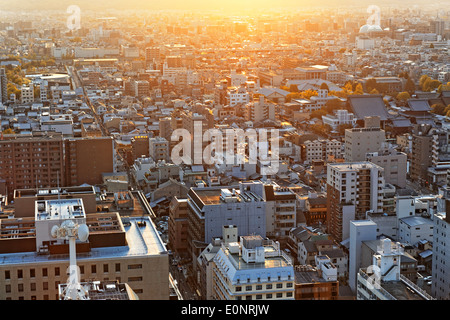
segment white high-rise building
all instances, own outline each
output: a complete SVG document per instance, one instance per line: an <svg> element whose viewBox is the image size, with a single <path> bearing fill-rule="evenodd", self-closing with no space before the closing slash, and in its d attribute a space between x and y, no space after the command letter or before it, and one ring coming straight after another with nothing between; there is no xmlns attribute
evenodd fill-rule
<svg viewBox="0 0 450 320"><path fill-rule="evenodd" d="M291 260L280 248L279 243L269 240L264 240L260 235L254 236L246 236L240 237L240 243L234 242L223 245L214 258L213 280L213 298L219 300L295 300L295 279L294 268Z"/></svg>
<svg viewBox="0 0 450 320"><path fill-rule="evenodd" d="M441 300L446 300L450 299L450 280L449 276L450 260L450 218L447 210L447 213L435 213L433 221L433 251L432 274L432 282L431 293L434 298ZM446 207L450 206L449 200L446 200Z"/></svg>
<svg viewBox="0 0 450 320"><path fill-rule="evenodd" d="M376 240L377 234L377 224L370 220L361 220L359 221L350 221L350 236L349 259L349 285L353 292L356 292L356 285L357 275L359 271L361 264L361 246L363 241Z"/></svg>

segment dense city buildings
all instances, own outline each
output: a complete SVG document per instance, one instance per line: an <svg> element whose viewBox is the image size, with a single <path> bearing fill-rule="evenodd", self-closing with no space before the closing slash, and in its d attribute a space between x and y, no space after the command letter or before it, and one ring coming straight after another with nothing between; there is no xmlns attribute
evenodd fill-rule
<svg viewBox="0 0 450 320"><path fill-rule="evenodd" d="M450 149L450 16L445 2L379 2L368 7L363 3L293 3L245 2L171 1L152 4L132 0L125 2L113 1L106 7L97 0L66 6L62 1L44 0L38 3L10 1L0 5L0 300L229 300L238 301L315 300L449 300L449 249Z"/></svg>

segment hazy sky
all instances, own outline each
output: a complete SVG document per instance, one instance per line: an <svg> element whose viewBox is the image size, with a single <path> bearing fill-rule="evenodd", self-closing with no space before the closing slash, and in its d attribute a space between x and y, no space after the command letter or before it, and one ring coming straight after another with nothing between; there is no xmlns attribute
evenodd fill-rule
<svg viewBox="0 0 450 320"><path fill-rule="evenodd" d="M441 1L431 0L426 2L422 0L326 0L107 0L109 1L100 0L0 0L0 10L36 10L41 8L45 9L64 10L70 5L78 5L82 10L117 9L121 10L126 9L134 9L153 10L170 9L183 10L194 9L221 10L248 9L255 8L259 9L266 8L278 8L282 7L299 8L303 6L342 7L355 6L362 7L374 4L380 6L396 5L410 7L414 4L421 5L437 5L441 4L444 8L448 8L449 1Z"/></svg>

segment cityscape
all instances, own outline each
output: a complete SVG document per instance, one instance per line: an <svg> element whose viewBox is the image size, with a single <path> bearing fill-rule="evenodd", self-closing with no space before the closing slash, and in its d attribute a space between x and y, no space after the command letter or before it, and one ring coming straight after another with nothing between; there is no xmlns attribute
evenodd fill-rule
<svg viewBox="0 0 450 320"><path fill-rule="evenodd" d="M450 23L450 1L329 1L289 0L237 1L169 0L165 2L131 0L127 2L33 0L0 2L0 300L151 300L188 302L176 311L178 315L268 315L270 304L283 300L450 300ZM230 304L220 310L204 301L254 302L243 305Z"/></svg>

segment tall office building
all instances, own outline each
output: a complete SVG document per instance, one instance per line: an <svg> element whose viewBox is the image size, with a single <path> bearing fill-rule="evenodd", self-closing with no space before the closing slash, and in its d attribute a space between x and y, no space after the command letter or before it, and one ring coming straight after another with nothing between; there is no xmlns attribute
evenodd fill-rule
<svg viewBox="0 0 450 320"><path fill-rule="evenodd" d="M450 279L448 275L450 262L450 200L445 200L446 212L441 212L434 214L433 225L433 245L432 282L431 293L434 298L441 300L446 300L450 299Z"/></svg>
<svg viewBox="0 0 450 320"><path fill-rule="evenodd" d="M410 174L411 180L422 182L427 181L428 169L429 167L437 163L438 147L439 147L438 134L437 130L429 125L417 125L413 127L412 138L412 148L410 170Z"/></svg>
<svg viewBox="0 0 450 320"><path fill-rule="evenodd" d="M349 222L352 220L360 220L365 218L368 212L382 212L383 187L384 185L383 168L370 162L366 162L342 163L328 164L327 175L327 221L328 231L338 242L347 239L349 235Z"/></svg>
<svg viewBox="0 0 450 320"><path fill-rule="evenodd" d="M1 189L7 190L8 196L12 198L15 189L22 189L50 187L54 187L65 184L64 173L63 140L61 135L55 134L53 135L23 137L19 135L15 135L10 137L6 136L0 142L0 176L4 181Z"/></svg>
<svg viewBox="0 0 450 320"><path fill-rule="evenodd" d="M7 88L7 78L5 68L0 68L0 102L3 104L7 102L8 101Z"/></svg>
<svg viewBox="0 0 450 320"><path fill-rule="evenodd" d="M76 186L84 184L89 184L94 185L103 183L102 178L102 173L108 173L115 172L115 164L114 141L111 137L91 137L87 138L72 138L64 140L65 148L65 184L68 186Z"/></svg>
<svg viewBox="0 0 450 320"><path fill-rule="evenodd" d="M377 234L377 224L370 220L362 220L360 221L350 221L350 232L349 255L349 285L353 292L356 292L357 275L361 266L362 241L376 240Z"/></svg>

